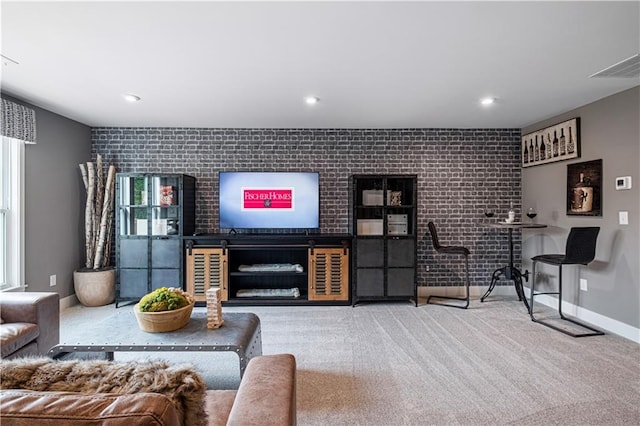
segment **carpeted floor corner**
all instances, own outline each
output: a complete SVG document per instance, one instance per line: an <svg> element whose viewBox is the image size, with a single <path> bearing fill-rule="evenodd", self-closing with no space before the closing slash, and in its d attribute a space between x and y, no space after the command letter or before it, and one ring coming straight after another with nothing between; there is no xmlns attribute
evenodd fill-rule
<svg viewBox="0 0 640 426"><path fill-rule="evenodd" d="M293 353L298 361L297 392L298 424L303 425L555 425L640 425L640 345L614 335L575 339L532 322L521 303L509 298L482 303L474 299L468 311L433 305L414 306L408 303L364 304L356 306L224 307L223 312L254 312L261 318L263 353ZM210 388L233 389L239 385L238 358L234 353L177 353L116 353L116 359L163 358L175 363L190 363L203 374ZM114 305L102 308L73 307L62 312L62 332L64 337L90 332L81 318L107 318Z"/></svg>

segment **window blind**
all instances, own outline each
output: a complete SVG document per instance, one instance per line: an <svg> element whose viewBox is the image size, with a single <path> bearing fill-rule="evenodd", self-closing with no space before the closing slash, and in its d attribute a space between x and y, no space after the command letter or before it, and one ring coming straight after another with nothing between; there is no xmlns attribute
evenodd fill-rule
<svg viewBox="0 0 640 426"><path fill-rule="evenodd" d="M4 136L17 139L22 140L28 143L36 143L36 123L34 110L2 98L1 109L0 133Z"/></svg>

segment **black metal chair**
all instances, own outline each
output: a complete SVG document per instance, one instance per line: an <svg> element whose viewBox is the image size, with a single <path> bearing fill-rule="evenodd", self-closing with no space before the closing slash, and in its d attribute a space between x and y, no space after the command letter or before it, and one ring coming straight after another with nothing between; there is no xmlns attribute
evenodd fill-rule
<svg viewBox="0 0 640 426"><path fill-rule="evenodd" d="M437 253L445 255L460 255L464 256L465 262L465 268L466 280L465 284L466 290L466 296L462 298L456 297L449 297L432 295L426 300L429 305L431 298L466 301L464 305L441 303L434 303L440 305L458 308L465 309L469 306L469 287L470 283L468 257L470 252L466 247L458 246L442 246L439 241L436 228L434 222L429 222L428 226L434 248Z"/></svg>
<svg viewBox="0 0 640 426"><path fill-rule="evenodd" d="M587 265L594 260L595 256L597 238L600 228L598 227L572 227L568 236L564 254L545 254L536 256L532 258L533 263L532 280L529 313L532 321L539 323L573 337L581 337L597 335L603 335L603 332L576 320L565 316L562 311L562 291L563 287L562 274L562 265ZM534 307L534 296L546 294L558 294L558 308L560 319L567 321L589 330L589 332L581 333L574 333L568 330L546 321L536 318L533 313ZM536 270L536 265L538 262L558 266L558 292L535 292Z"/></svg>

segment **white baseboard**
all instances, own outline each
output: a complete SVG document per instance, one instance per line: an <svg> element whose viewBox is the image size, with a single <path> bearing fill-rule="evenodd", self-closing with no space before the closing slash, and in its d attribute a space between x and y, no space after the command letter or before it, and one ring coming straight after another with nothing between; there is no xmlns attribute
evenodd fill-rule
<svg viewBox="0 0 640 426"><path fill-rule="evenodd" d="M562 306L563 313L578 319L584 321L601 329L625 338L640 344L640 329L578 306L572 304L564 300ZM447 287L434 287L420 286L418 289L418 297L425 298L432 294L437 295L453 297L462 297L464 294L464 287L459 286ZM558 310L558 299L549 295L536 296L536 302L554 309ZM515 291L513 286L496 286L492 292L492 296L501 296L510 295L515 297ZM481 297L486 291L488 287L484 286L474 286L470 288L470 295L472 299ZM530 296L530 288L524 287L525 294L527 298Z"/></svg>
<svg viewBox="0 0 640 426"><path fill-rule="evenodd" d="M431 295L436 295L452 297L464 297L464 287L460 286L418 286L418 298L426 298ZM496 286L490 295L495 296L516 296L515 290L513 286ZM470 286L469 292L471 298L480 298L487 291L488 287L486 286Z"/></svg>
<svg viewBox="0 0 640 426"><path fill-rule="evenodd" d="M75 305L79 304L79 300L77 298L75 294L74 295L68 296L64 298L61 298L59 302L60 309L61 313L63 310Z"/></svg>
<svg viewBox="0 0 640 426"><path fill-rule="evenodd" d="M581 307L575 305L563 300L562 307L562 311L570 316L586 322L601 329L615 334L640 344L640 329ZM535 298L536 304L539 303L557 310L558 308L558 299L549 295L540 295ZM530 289L524 288L527 297L530 297Z"/></svg>

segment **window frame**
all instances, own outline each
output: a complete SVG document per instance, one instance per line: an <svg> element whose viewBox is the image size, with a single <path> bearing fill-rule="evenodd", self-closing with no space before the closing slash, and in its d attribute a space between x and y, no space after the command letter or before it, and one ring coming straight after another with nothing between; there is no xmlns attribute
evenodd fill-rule
<svg viewBox="0 0 640 426"><path fill-rule="evenodd" d="M0 156L1 169L0 184L0 280L0 291L15 290L25 287L24 260L24 198L25 142L21 140L2 136L2 144Z"/></svg>

